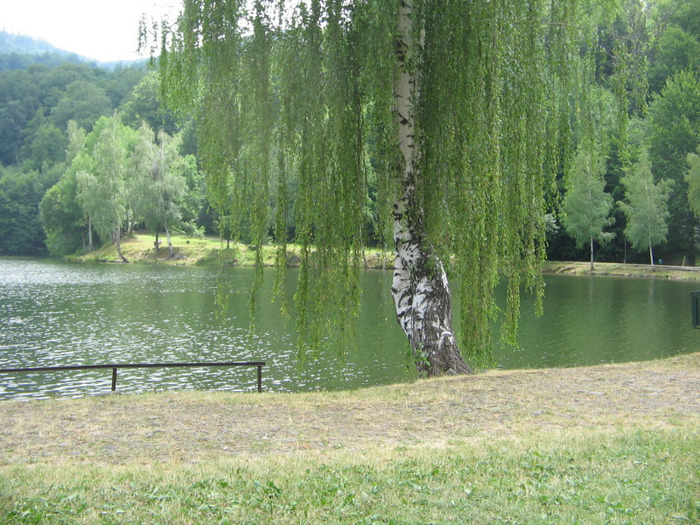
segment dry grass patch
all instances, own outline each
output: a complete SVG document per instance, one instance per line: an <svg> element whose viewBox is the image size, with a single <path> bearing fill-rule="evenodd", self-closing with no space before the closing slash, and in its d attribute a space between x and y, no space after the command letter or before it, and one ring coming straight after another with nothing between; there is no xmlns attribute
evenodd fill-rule
<svg viewBox="0 0 700 525"><path fill-rule="evenodd" d="M90 524L94 523L245 524L372 523L391 524L446 523L697 523L700 518L700 353L662 361L570 369L490 372L469 377L448 377L348 392L296 394L240 394L193 392L101 396L79 400L0 402L0 523Z"/></svg>
<svg viewBox="0 0 700 525"><path fill-rule="evenodd" d="M73 400L1 402L0 464L57 463L84 461L112 464L174 462L198 463L226 457L284 455L310 451L327 455L342 450L354 453L370 450L423 446L444 447L451 443L488 442L493 440L606 430L696 427L700 426L700 353L668 360L581 368L520 371L494 371L467 377L448 377L348 392L292 394L252 394L189 392L99 396Z"/></svg>

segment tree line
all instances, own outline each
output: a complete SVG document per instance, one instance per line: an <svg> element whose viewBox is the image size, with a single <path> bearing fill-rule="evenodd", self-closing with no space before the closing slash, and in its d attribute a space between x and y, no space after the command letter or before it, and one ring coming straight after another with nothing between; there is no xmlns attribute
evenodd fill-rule
<svg viewBox="0 0 700 525"><path fill-rule="evenodd" d="M56 184L47 191L40 203L40 214L46 236L46 243L51 253L75 253L78 249L89 253L95 246L93 231L101 243L113 242L121 259L128 262L121 252L121 238L131 232L136 225L141 225L156 233L156 250L159 244L158 234L165 231L171 256L173 252L170 231L185 231L192 235L200 234L196 224L197 213L201 207L202 181L193 155L180 155L181 136L169 136L165 131L155 132L144 122L137 131L124 125L118 116L103 117L97 121L89 135L72 120L68 125L67 169Z"/></svg>
<svg viewBox="0 0 700 525"><path fill-rule="evenodd" d="M588 105L596 109L586 125L576 116L579 137L572 138L578 144L561 163L556 191L549 197L547 251L549 259L586 259L649 262L651 249L656 248L657 256L650 260L693 263L698 242L697 233L697 183L691 164L700 143L700 8L697 3L680 0L649 3L627 1L613 23L600 32L605 54L598 58L597 92L591 93ZM64 254L83 249L82 239L89 232L81 218L74 219L85 230L68 242L56 243L59 224L43 222L38 205L46 192L71 170L67 156L70 120L89 134L99 119L117 113L122 124L137 131L144 122L157 134L162 132L172 137L179 132L184 138L181 155L198 155L191 121L179 122L159 103L156 78L142 67L122 68L112 71L67 60L52 67L13 55L0 55L17 63L0 73L0 254ZM186 228L215 234L219 222L200 187L188 189L189 201L201 203L198 211L187 210ZM369 181L365 214L368 245L378 245L382 236L374 208L378 191L376 180ZM585 126L595 126L596 141L587 144L583 138ZM624 108L616 98L622 91L627 98ZM653 180L644 184L637 180L644 173Z"/></svg>
<svg viewBox="0 0 700 525"><path fill-rule="evenodd" d="M443 261L453 260L452 268L461 278L462 325L472 358L488 349L494 285L502 274L509 281L507 315L512 332L517 324L520 283L542 292L537 263L545 257L623 260L645 257L694 262L698 220L694 217L700 124L699 75L700 5L687 1L596 0L548 4L534 0L478 2L310 0L291 10L269 0L211 5L189 0L176 24L152 25L158 41L164 43L155 74L142 71L127 94L113 88L130 70L106 74L64 65L54 69L38 66L2 73L0 118L8 124L0 156L4 166L0 184L0 251L14 254L44 245L55 255L91 249L95 241L119 243L137 226L168 234L175 228L241 238L258 247L271 238L279 245L278 266L285 268L285 243L292 238L302 245L297 301L301 332L325 334L323 305L332 301L341 329L357 304L358 255L364 245L387 245L393 237L398 259L392 287L400 323L408 335L419 371L467 371L452 334L449 289ZM52 78L56 89L38 92L34 81ZM318 323L305 324L307 314Z"/></svg>
<svg viewBox="0 0 700 525"><path fill-rule="evenodd" d="M66 61L53 67L34 62L30 57L26 68L8 69L0 73L0 253L15 255L66 255L89 249L101 242L112 242L113 237L91 226L95 214L88 211L96 199L103 199L104 209L124 199L119 192L101 193L106 182L104 164L107 160L98 152L111 152L122 164L118 173L123 176L118 185L129 189L128 218L122 225L128 230L133 227L135 181L132 176L136 157L145 155L143 141L148 132L153 134L151 145L161 147L161 156L173 165L172 157L177 156L178 173L187 174L189 184L177 199L183 207L177 213L183 220L175 227L196 234L210 221L201 202L204 190L191 172L181 167L182 163L196 164L193 153L197 150L187 126L177 126L169 113L159 104L157 78L143 64L109 71L95 66ZM139 227L150 227L153 219L141 216ZM105 128L109 128L115 141L107 145ZM154 189L140 181L145 193ZM155 174L154 185L163 184ZM94 243L88 240L94 232Z"/></svg>
<svg viewBox="0 0 700 525"><path fill-rule="evenodd" d="M697 198L691 189L699 184L690 166L700 144L700 7L696 1L670 0L653 3L627 1L613 23L601 32L601 41L605 54L598 59L596 70L596 89L589 94L587 119L580 119L579 134L558 178L558 204L549 233L548 257L559 260L582 259L627 262L667 262L679 264L694 264L698 241Z"/></svg>

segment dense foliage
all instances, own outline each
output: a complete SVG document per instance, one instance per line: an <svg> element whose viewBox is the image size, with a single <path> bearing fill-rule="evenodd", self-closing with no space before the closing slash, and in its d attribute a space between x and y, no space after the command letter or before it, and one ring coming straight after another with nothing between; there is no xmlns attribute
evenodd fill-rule
<svg viewBox="0 0 700 525"><path fill-rule="evenodd" d="M89 248L90 233L107 243L114 237L92 223L94 212L114 205L116 223L109 228L124 233L137 226L159 231L166 225L236 237L258 247L272 239L279 244L279 266L286 266L285 243L292 238L304 245L299 295L308 305L311 318L324 301L334 301L341 315L351 316L358 295L352 279L359 271L363 246L391 246L391 206L399 189L401 161L395 147L396 2L313 0L291 9L273 9L292 3L230 1L216 10L208 2L188 1L179 23L161 33L168 52L158 59L170 110L161 105L158 76L137 66L108 70L71 61L42 63L15 53L0 55L0 208L0 254L68 254ZM663 222L668 232L654 240L657 257L672 263L693 262L698 241L690 162L700 143L700 4L689 0L558 2L416 2L415 7L423 26L412 29L418 46L406 53L407 73L420 72L421 83L413 117L420 154L415 189L426 237L444 261L453 256L454 268L470 286L461 292L463 326L483 325L492 312L491 290L500 273L510 277L511 315L514 319L522 270L527 270L529 284L535 284L537 263L545 256L556 259L588 259L589 253L563 219L576 187L584 145L599 162L600 202L625 202L600 217L608 243L595 249L596 260L645 261L650 247L632 234L643 219L649 224ZM105 117L126 136L119 168L123 189L97 199L105 184L91 184L91 162L103 162L94 128ZM164 190L152 169L153 185L139 166L150 147L164 147L171 137L179 178ZM635 215L634 172L646 163L668 204L650 208L654 218ZM164 204L158 211L143 204L156 199ZM480 335L468 334L479 347L485 344ZM325 334L322 324L309 330ZM206 175L206 194L200 173Z"/></svg>
<svg viewBox="0 0 700 525"><path fill-rule="evenodd" d="M64 59L52 67L37 63L33 55L27 55L27 61L19 61L16 66L0 73L0 254L23 255L67 255L89 247L88 239L93 229L88 228L88 215L79 203L78 171L86 169L78 165L85 160L74 161L85 147L86 136L93 132L99 120L116 113L119 126L136 131L146 126L161 133L161 137L184 130L175 142L178 156L184 159L196 149L192 144L186 122L178 129L172 117L158 101L157 78L142 65L108 70ZM188 182L182 188L188 188L179 199L183 205L173 213L179 228L195 234L201 230L196 223L212 224L214 219L207 216L202 185L194 158L190 155L188 168L179 167L180 172L187 171ZM143 195L130 195L133 202L153 201L152 186L141 183ZM143 228L155 229L153 221L140 214ZM132 181L138 174L129 173L125 175L132 190L137 183ZM84 204L98 198L94 191ZM108 200L102 203L102 210L112 205ZM162 232L163 220L157 224ZM132 141L129 148L137 148ZM110 241L111 235L101 240Z"/></svg>
<svg viewBox="0 0 700 525"><path fill-rule="evenodd" d="M564 6L536 1L508 2L359 1L231 2L222 5L192 0L184 2L184 12L176 24L164 30L160 67L167 104L182 114L195 113L200 137L200 159L209 183L210 196L222 216L233 203L237 211L231 216L247 218L255 246L259 246L268 227L270 194L282 216L288 216L285 203L295 210L295 240L303 246L297 296L301 333L340 333L357 302L356 280L366 227L363 211L371 175L377 180L376 223L391 225L398 255L392 290L400 323L409 338L417 367L446 371L467 368L431 361L439 349L453 346L449 292L442 261L449 261L460 281L461 325L468 354L477 362L488 361L493 289L501 273L508 277L508 327L515 330L522 279L541 296L542 286L537 269L545 254L545 194L560 164L566 168L572 122L588 138L597 133L595 72L599 27L608 16L608 2L572 2ZM274 235L281 244L279 268L283 269L287 227L281 220ZM583 116L570 123L572 94ZM315 323L336 320L335 330L317 329ZM289 180L297 182L296 196L286 193ZM423 337L430 325L436 339L429 342ZM447 322L422 317L436 311Z"/></svg>
<svg viewBox="0 0 700 525"><path fill-rule="evenodd" d="M700 71L700 23L700 9L695 2L677 0L652 3L627 0L612 24L601 28L598 34L608 53L597 56L597 83L601 88L594 102L608 119L599 119L597 130L603 138L601 146L608 158L605 177L607 190L616 201L624 200L624 188L620 181L624 173L635 161L643 146L650 147L650 159L656 179L675 179L674 194L682 194L687 167L685 156L695 151L700 141L697 95ZM108 71L95 66L77 63L74 58L53 54L49 56L20 54L18 49L4 47L0 58L6 65L0 73L0 160L4 173L19 173L31 178L32 170L47 171L65 160L68 120L81 121L85 130L89 132L99 116L110 115L118 108L125 124L137 130L143 118L154 131L162 129L171 135L188 124L182 121L179 128L159 103L157 96L157 79L138 67ZM371 212L383 190L373 172L367 174L367 201L364 207L366 244L383 245L382 226ZM556 259L587 258L588 250L576 251L572 238L560 227L548 239L548 255ZM616 234L611 243L598 251L598 260L623 260L626 221L623 214L617 214L617 221L611 228ZM681 202L669 221L670 232L693 230L694 222L688 205ZM667 260L681 260L688 245L674 233L669 236L670 243L660 246ZM3 253L23 253L21 246L42 246L43 233L32 229L32 243L12 242L5 230L0 230L4 247L14 243L16 249L3 248ZM202 212L199 221L211 228L215 219ZM380 156L382 144L377 144L373 163L388 161ZM283 217L292 232L296 225L293 213ZM184 137L187 142L183 153L196 153L191 139ZM48 186L65 168L58 167L57 173L43 178ZM380 118L380 108L371 108L366 118ZM286 51L290 59L302 60L293 48ZM296 191L296 182L288 181L285 193ZM614 102L614 96L621 91L626 95L624 102ZM27 202L32 215L38 214L38 207ZM550 211L557 211L556 199L551 199ZM3 207L3 217L15 214ZM376 69L385 67L377 56ZM378 46L378 42L366 42L365 46ZM615 122L611 116L628 118ZM302 78L297 78L298 85L303 88ZM4 185L16 184L8 178ZM278 209L276 200L271 207ZM35 247L26 251L36 253Z"/></svg>

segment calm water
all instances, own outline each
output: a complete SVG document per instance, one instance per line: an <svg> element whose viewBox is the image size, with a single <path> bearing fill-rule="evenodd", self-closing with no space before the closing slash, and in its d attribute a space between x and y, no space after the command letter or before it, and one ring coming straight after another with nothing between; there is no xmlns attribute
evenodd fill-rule
<svg viewBox="0 0 700 525"><path fill-rule="evenodd" d="M279 391L332 390L405 381L414 373L406 364L406 342L395 320L389 291L390 273L374 271L363 274L363 291L357 351L342 358L329 352L300 367L296 359L294 321L281 319L278 307L268 302L269 290L263 290L253 332L248 311L252 269L228 269L226 278L231 300L224 320L218 320L213 311L217 274L212 268L117 265L80 265L40 260L0 258L0 368L108 363L249 360L267 361L263 374L265 390ZM548 276L544 317L534 318L530 298L524 297L519 346L496 349L496 358L500 367L511 368L581 365L647 359L695 351L700 347L700 332L691 329L689 291L700 288L700 284L649 280ZM255 390L255 369L160 369L119 371L118 392L187 389L220 390ZM68 397L109 392L110 370L98 371L0 375L0 398L43 397ZM273 273L266 275L266 287L271 288Z"/></svg>

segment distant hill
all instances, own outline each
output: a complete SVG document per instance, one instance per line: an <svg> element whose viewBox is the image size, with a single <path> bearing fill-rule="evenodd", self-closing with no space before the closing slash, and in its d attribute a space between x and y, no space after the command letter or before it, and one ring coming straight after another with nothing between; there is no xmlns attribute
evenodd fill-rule
<svg viewBox="0 0 700 525"><path fill-rule="evenodd" d="M75 55L62 50L43 40L35 39L29 36L12 34L4 31L0 31L0 54L10 54L14 53L19 54L40 55L44 54Z"/></svg>
<svg viewBox="0 0 700 525"><path fill-rule="evenodd" d="M0 71L7 70L25 69L31 65L39 63L49 66L54 66L64 62L83 63L111 70L117 67L133 65L141 61L100 62L60 49L45 41L24 35L17 35L0 30Z"/></svg>

